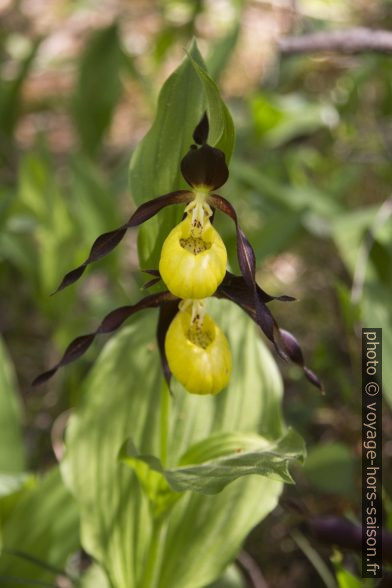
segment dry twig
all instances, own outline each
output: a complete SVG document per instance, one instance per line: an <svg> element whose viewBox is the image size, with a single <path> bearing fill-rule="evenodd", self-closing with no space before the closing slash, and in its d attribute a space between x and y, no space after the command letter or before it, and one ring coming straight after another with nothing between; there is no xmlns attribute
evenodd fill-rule
<svg viewBox="0 0 392 588"><path fill-rule="evenodd" d="M313 33L294 37L284 37L278 41L278 45L282 54L286 55L303 53L326 52L337 52L347 54L355 54L365 52L375 52L388 54L392 54L392 32L384 30L375 30L367 28L352 28L342 30Z"/></svg>

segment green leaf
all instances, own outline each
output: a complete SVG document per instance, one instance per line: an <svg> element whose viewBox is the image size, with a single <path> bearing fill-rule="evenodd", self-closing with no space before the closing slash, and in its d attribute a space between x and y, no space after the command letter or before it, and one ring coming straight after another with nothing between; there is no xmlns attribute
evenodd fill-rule
<svg viewBox="0 0 392 588"><path fill-rule="evenodd" d="M85 241L91 246L98 234L103 233L110 228L115 227L121 224L121 218L118 212L119 203L116 201L113 187L109 185L101 171L90 159L79 154L70 161L71 178L71 185L73 216Z"/></svg>
<svg viewBox="0 0 392 588"><path fill-rule="evenodd" d="M26 587L26 580L32 581L53 582L59 571L63 570L67 557L79 548L78 517L74 501L62 483L58 468L54 468L34 487L24 493L22 497L17 503L2 527L3 551L0 558L0 576L19 577L21 581L11 585L16 588Z"/></svg>
<svg viewBox="0 0 392 588"><path fill-rule="evenodd" d="M33 475L21 472L10 474L4 473L0 473L0 529L3 527L7 520L11 517L14 510L17 505L25 495L26 495L36 486L36 479Z"/></svg>
<svg viewBox="0 0 392 588"><path fill-rule="evenodd" d="M233 177L259 192L261 198L266 199L282 210L283 209L296 211L304 224L308 210L328 220L338 218L342 211L341 205L331 199L316 187L312 185L300 186L291 186L278 182L256 167L246 162L237 159L232 166Z"/></svg>
<svg viewBox="0 0 392 588"><path fill-rule="evenodd" d="M390 273L390 264L386 260L385 255L391 246L392 216L380 217L381 208L369 207L339 215L334 221L332 235L343 261L353 276L362 275L362 280L359 304L360 304L362 324L368 328L383 328L383 357L390 357L392 350L392 314L390 302L390 286L385 283ZM392 362L383 362L383 389L385 398L389 405L392 406ZM382 262L378 255L376 264L372 258L366 236L369 230L377 241L383 248L383 257Z"/></svg>
<svg viewBox="0 0 392 588"><path fill-rule="evenodd" d="M24 156L19 165L19 174L18 197L15 203L14 215L10 218L7 228L8 232L0 237L0 245L4 253L34 285L40 294L45 296L44 310L48 310L58 303L48 300L48 293L53 291L62 268L67 268L70 262L69 255L64 255L65 248L69 245L73 230L69 214L49 157L45 152L32 151Z"/></svg>
<svg viewBox="0 0 392 588"><path fill-rule="evenodd" d="M221 38L215 42L210 51L206 60L208 71L213 79L218 80L226 68L237 42L239 36L241 25L240 14L240 10L237 10L238 14L234 21L234 23L228 32Z"/></svg>
<svg viewBox="0 0 392 588"><path fill-rule="evenodd" d="M362 580L347 570L342 567L341 569L336 572L337 579L339 588L364 588Z"/></svg>
<svg viewBox="0 0 392 588"><path fill-rule="evenodd" d="M193 141L192 134L206 107L210 115L210 129L211 143L223 149L228 161L233 150L234 138L233 123L226 107L220 97L217 87L205 71L205 65L194 41L185 60L165 83L159 95L156 117L151 128L133 154L130 165L130 187L133 198L138 205L155 197L174 190L188 187L180 172L180 163ZM181 218L183 211L180 207L169 207L142 226L139 232L139 254L142 267L150 268L158 266L161 247L164 239L173 227Z"/></svg>
<svg viewBox="0 0 392 588"><path fill-rule="evenodd" d="M210 123L210 127L208 141L211 145L218 148L224 152L226 156L226 161L229 162L231 158L234 146L234 141L235 135L233 121L226 105L222 100L220 96L219 90L216 84L208 74L205 68L200 66L190 53L189 58L193 66L203 85L206 101L207 112Z"/></svg>
<svg viewBox="0 0 392 588"><path fill-rule="evenodd" d="M42 39L37 37L33 42L27 55L20 65L16 76L10 81L2 80L2 90L0 94L0 126L3 139L6 137L10 139L12 135L19 117L21 104L21 94L24 83L29 74L33 64Z"/></svg>
<svg viewBox="0 0 392 588"><path fill-rule="evenodd" d="M119 456L135 473L142 488L149 501L153 518L154 520L158 520L167 515L169 511L175 503L181 496L176 488L171 489L171 485L165 476L163 470L160 460L153 456L144 457L139 455L137 450L132 441L128 440L121 448ZM150 461L158 465L152 468Z"/></svg>
<svg viewBox="0 0 392 588"><path fill-rule="evenodd" d="M212 584L209 585L208 588L246 588L247 584L243 576L236 566L233 564L226 569L222 577Z"/></svg>
<svg viewBox="0 0 392 588"><path fill-rule="evenodd" d="M95 155L111 122L114 109L120 97L121 91L120 70L123 60L123 54L120 44L117 24L114 24L94 32L81 59L79 77L73 104L73 113L76 130L79 134L82 147L89 155Z"/></svg>
<svg viewBox="0 0 392 588"><path fill-rule="evenodd" d="M255 128L266 144L271 147L278 147L299 136L311 134L320 128L336 126L339 119L337 111L328 103L314 103L307 101L299 94L291 94L278 97L259 92L250 100L250 105Z"/></svg>
<svg viewBox="0 0 392 588"><path fill-rule="evenodd" d="M21 405L17 393L16 380L12 364L1 338L0 341L0 472L15 473L22 472L25 468L25 455L22 436L21 425Z"/></svg>
<svg viewBox="0 0 392 588"><path fill-rule="evenodd" d="M153 536L153 513L138 477L116 458L125 439L131 437L141 453L163 457L167 452L165 467L172 470L189 448L211 436L234 431L277 439L284 433L280 407L282 389L280 376L272 357L260 340L251 321L232 302L209 300L210 311L228 336L233 352L234 371L228 388L215 398L190 395L179 384L174 384L167 451L161 446L161 429L159 421L160 391L162 384L155 338L156 318L155 311L136 320L106 345L85 384L83 400L71 418L67 431L66 456L62 466L63 474L78 503L81 517L83 547L103 566L114 588L135 588L141 585ZM251 474L232 483L217 495L208 496L187 492L174 505L161 530L163 536L155 560L158 588L191 588L208 584L220 576L226 566L234 557L248 532L274 508L282 487L280 482Z"/></svg>
<svg viewBox="0 0 392 588"><path fill-rule="evenodd" d="M14 474L0 472L0 499L11 494L13 494L21 490L26 483L30 478L29 474L23 472Z"/></svg>
<svg viewBox="0 0 392 588"><path fill-rule="evenodd" d="M309 453L304 467L304 471L307 477L312 484L323 492L335 494L344 495L351 497L355 493L358 465L354 457L347 446L336 442L334 443L327 443L313 448ZM333 470L334 476L330 476Z"/></svg>
<svg viewBox="0 0 392 588"><path fill-rule="evenodd" d="M109 582L102 568L96 564L92 564L88 569L83 575L77 584L77 588L110 588Z"/></svg>
<svg viewBox="0 0 392 588"><path fill-rule="evenodd" d="M283 251L287 251L303 231L303 220L297 211L286 210L282 213L272 214L266 219L262 226L257 228L250 237L252 243L254 248L257 252L259 261L263 258L269 255L275 255Z"/></svg>
<svg viewBox="0 0 392 588"><path fill-rule="evenodd" d="M154 456L138 455L132 446L128 447L129 455L125 444L122 453L122 460L132 468L139 462L146 464L150 470L161 473L174 492L184 492L189 490L203 494L215 494L221 492L228 484L241 477L254 474L289 483L293 481L288 470L289 462L304 457L304 444L302 438L292 430L276 441L270 441L257 435L234 433L221 433L211 436L191 447L182 458L178 467L173 469L165 469L159 459ZM199 464L186 466L184 464Z"/></svg>

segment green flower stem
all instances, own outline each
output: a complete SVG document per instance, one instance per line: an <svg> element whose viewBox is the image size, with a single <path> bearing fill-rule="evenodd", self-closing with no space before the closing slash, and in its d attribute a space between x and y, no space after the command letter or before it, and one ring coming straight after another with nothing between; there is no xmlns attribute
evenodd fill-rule
<svg viewBox="0 0 392 588"><path fill-rule="evenodd" d="M163 535L166 529L165 521L164 517L159 519L154 519L151 538L143 578L142 576L141 588L153 588L156 584L157 578L157 574L160 568L160 553L163 542ZM165 466L167 465L168 445L170 422L170 392L165 381L162 386L161 393L160 420L160 457L161 463Z"/></svg>
<svg viewBox="0 0 392 588"><path fill-rule="evenodd" d="M155 588L158 577L157 576L160 566L160 549L163 543L162 539L163 529L164 531L163 519L154 520L150 544L149 547L146 564L140 587L143 588Z"/></svg>

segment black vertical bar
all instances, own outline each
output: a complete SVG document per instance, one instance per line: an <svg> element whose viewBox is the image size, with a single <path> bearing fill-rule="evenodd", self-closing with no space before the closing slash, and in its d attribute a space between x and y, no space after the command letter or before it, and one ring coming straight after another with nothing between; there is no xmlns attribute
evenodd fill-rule
<svg viewBox="0 0 392 588"><path fill-rule="evenodd" d="M382 578L382 328L362 328L362 335L362 578Z"/></svg>

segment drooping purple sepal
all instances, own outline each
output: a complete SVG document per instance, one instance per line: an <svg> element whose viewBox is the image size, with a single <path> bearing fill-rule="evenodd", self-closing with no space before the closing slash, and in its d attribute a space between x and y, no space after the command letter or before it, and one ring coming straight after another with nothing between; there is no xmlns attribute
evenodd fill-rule
<svg viewBox="0 0 392 588"><path fill-rule="evenodd" d="M88 265L99 260L108 254L120 243L128 229L139 225L152 217L165 207L170 205L190 202L193 198L193 194L186 190L180 190L166 194L144 203L140 206L137 209L126 223L120 227L104 234L100 235L95 241L92 246L88 257L81 265L67 273L58 287L53 294L56 293L75 282L81 277Z"/></svg>
<svg viewBox="0 0 392 588"><path fill-rule="evenodd" d="M256 288L257 304L255 300L255 289L241 276L236 276L227 271L225 278L218 288L214 296L218 298L225 298L235 303L243 309L256 323L267 337L273 344L279 356L286 361L291 361L302 368L306 377L313 385L322 390L322 384L316 375L305 364L301 348L295 337L289 332L280 328L276 320L267 306L267 303L273 300L288 301L294 301L295 299L286 295L275 297L268 294L256 284Z"/></svg>
<svg viewBox="0 0 392 588"><path fill-rule="evenodd" d="M33 386L37 386L47 381L56 373L58 369L80 358L89 348L97 335L111 333L118 329L129 317L138 312L145 309L159 307L168 302L178 299L169 292L165 291L158 293L149 295L142 299L134 305L128 305L120 307L110 312L102 321L96 330L92 333L77 337L68 346L59 362L49 370L36 377L32 383Z"/></svg>

